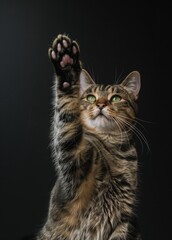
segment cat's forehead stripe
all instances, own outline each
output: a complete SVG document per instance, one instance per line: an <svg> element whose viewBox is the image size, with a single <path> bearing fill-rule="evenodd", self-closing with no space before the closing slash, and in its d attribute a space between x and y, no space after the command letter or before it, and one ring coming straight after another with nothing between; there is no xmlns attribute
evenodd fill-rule
<svg viewBox="0 0 172 240"><path fill-rule="evenodd" d="M94 85L90 90L90 87L87 92L90 92L91 89L91 93L92 92L99 93L104 91L105 92L109 94L109 93L113 93L114 92L119 93L121 89L120 88L118 85L106 85L100 84L102 85L96 84L98 85Z"/></svg>

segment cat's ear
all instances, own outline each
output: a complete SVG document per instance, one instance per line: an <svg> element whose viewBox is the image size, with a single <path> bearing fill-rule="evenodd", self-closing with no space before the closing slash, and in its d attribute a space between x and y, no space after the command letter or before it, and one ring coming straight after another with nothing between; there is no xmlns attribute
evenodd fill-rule
<svg viewBox="0 0 172 240"><path fill-rule="evenodd" d="M79 77L80 83L80 95L84 94L83 93L90 85L95 84L95 83L89 74L85 69L82 69L82 70Z"/></svg>
<svg viewBox="0 0 172 240"><path fill-rule="evenodd" d="M140 73L137 71L132 71L123 81L121 84L129 93L133 95L135 100L138 98L139 93L141 86Z"/></svg>

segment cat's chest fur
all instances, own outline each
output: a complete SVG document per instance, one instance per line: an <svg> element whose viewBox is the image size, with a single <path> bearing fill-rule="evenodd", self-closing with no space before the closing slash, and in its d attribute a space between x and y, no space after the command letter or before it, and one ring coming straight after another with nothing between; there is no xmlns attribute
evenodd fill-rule
<svg viewBox="0 0 172 240"><path fill-rule="evenodd" d="M55 226L54 227L55 232L64 237L71 240L82 239L88 240L92 239L97 240L101 240L108 239L108 236L110 236L113 230L117 226L120 219L124 217L124 218L132 213L131 209L127 206L133 205L134 199L131 197L126 200L125 197L126 192L124 193L121 185L120 180L114 179L109 179L108 177L103 179L105 180L98 179L94 182L94 186L88 182L86 183L79 189L80 193L76 197L71 203L67 204L66 209L64 209L64 213L61 212L61 218L58 222L58 226L54 221ZM94 191L90 191L90 196L88 196L90 188Z"/></svg>
<svg viewBox="0 0 172 240"><path fill-rule="evenodd" d="M79 186L74 198L65 205L62 210L57 208L56 201L52 203L52 209L58 209L58 224L53 229L64 237L64 231L68 240L80 239L91 240L89 239L99 240L103 240L108 238L113 230L118 224L121 218L126 218L132 213L132 209L129 206L133 205L135 200L134 192L137 183L133 183L137 169L136 167L136 163L132 162L127 162L123 159L119 159L119 156L115 153L119 154L120 150L119 146L112 143L112 141L107 141L107 139L111 139L111 137L106 138L106 142L101 141L104 139L96 138L93 134L91 142L89 135L89 147L93 150L92 159L93 163L88 175ZM129 149L128 145L128 151L126 146L125 152L131 151L131 144ZM133 172L129 170L133 168Z"/></svg>

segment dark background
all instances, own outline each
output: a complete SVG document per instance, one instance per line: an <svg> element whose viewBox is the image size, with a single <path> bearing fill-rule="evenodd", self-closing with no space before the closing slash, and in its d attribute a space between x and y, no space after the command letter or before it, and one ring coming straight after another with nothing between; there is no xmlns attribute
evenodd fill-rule
<svg viewBox="0 0 172 240"><path fill-rule="evenodd" d="M70 0L60 1L20 1L0 0L0 115L0 156L0 240L19 240L38 231L46 219L50 192L55 180L55 172L51 157L51 151L49 147L50 139L49 135L52 112L51 104L52 98L52 93L51 89L53 76L53 70L47 55L47 50L55 36L59 33L66 33L80 43L82 59L86 68L95 78L97 82L113 83L115 79L126 76L130 71L137 70L141 73L142 85L139 101L139 118L143 120L138 126L148 141L150 150L143 141L138 141L140 172L139 205L138 203L139 222L144 240L151 240L170 239L171 233L171 149L171 121L170 117L171 105L171 69L170 36L171 26L170 21L171 7L163 1L163 3L154 3L152 7L145 1L81 1Z"/></svg>

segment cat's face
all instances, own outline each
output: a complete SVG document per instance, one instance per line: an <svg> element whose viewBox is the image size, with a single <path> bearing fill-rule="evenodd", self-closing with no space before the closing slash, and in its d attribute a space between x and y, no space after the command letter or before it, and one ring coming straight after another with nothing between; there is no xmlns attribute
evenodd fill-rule
<svg viewBox="0 0 172 240"><path fill-rule="evenodd" d="M120 130L118 131L122 131L127 128L127 123L130 124L132 119L134 119L135 115L134 107L133 103L128 94L121 86L117 85L118 86L113 86L93 85L82 95L81 102L81 116L84 123L88 128L93 129L99 130L104 132L115 131Z"/></svg>
<svg viewBox="0 0 172 240"><path fill-rule="evenodd" d="M109 86L93 84L88 87L82 94L81 99L81 117L84 124L89 129L107 133L110 132L118 132L120 133L130 128L133 121L135 117L136 110L136 106L135 101L137 97L138 93L138 85L137 87L132 83L125 79L122 84L116 85L107 85Z"/></svg>

